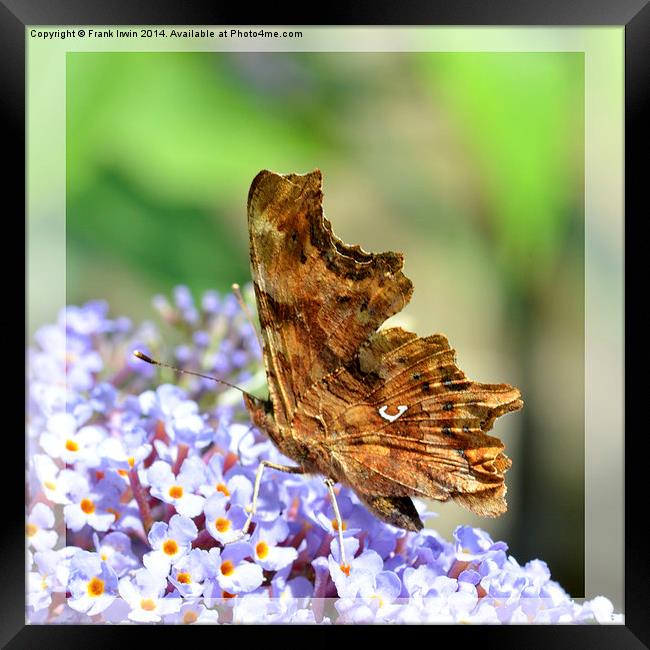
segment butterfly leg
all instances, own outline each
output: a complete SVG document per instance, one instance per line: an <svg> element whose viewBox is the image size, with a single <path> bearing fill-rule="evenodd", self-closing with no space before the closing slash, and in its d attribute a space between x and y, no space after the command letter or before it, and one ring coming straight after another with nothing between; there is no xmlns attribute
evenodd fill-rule
<svg viewBox="0 0 650 650"><path fill-rule="evenodd" d="M305 473L301 467L297 466L288 466L282 465L265 460L261 460L256 473L252 502L246 509L249 513L242 529L236 538L227 543L232 543L241 540L247 533L257 509L257 503L261 482L262 475L265 467L288 473L297 474L301 474Z"/></svg>
<svg viewBox="0 0 650 650"><path fill-rule="evenodd" d="M341 563L341 569L345 571L347 569L349 572L349 566L346 561L343 540L343 523L338 506L334 489L335 482L328 478L325 478L324 481L328 489L330 496L336 519L338 532Z"/></svg>

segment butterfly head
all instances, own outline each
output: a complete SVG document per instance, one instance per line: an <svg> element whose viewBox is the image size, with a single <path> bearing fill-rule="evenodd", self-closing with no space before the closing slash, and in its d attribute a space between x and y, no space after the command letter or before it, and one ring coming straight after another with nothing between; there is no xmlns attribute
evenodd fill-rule
<svg viewBox="0 0 650 650"><path fill-rule="evenodd" d="M243 397L246 407L250 415L252 423L258 428L267 434L270 439L277 445L279 444L280 436L273 414L272 404L270 400L264 400L248 394L244 394Z"/></svg>

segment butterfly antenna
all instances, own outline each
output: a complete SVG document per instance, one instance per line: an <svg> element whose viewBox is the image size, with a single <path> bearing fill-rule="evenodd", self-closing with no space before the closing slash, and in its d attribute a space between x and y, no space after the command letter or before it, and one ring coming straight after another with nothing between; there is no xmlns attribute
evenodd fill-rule
<svg viewBox="0 0 650 650"><path fill-rule="evenodd" d="M221 379L193 371L181 369L166 363L158 361L138 350L134 350L133 353L135 357L152 365L168 368L180 373L211 380L237 390L255 401L260 401L260 399L240 387Z"/></svg>
<svg viewBox="0 0 650 650"><path fill-rule="evenodd" d="M251 327L255 333L261 350L263 349L262 342L258 331L254 324L252 315L248 306L243 297L239 283L233 283L231 287L232 291L235 296Z"/></svg>

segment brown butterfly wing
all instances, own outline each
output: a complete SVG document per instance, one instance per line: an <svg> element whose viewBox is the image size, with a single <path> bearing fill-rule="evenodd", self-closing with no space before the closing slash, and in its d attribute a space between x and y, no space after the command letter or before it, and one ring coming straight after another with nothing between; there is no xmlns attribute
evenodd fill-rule
<svg viewBox="0 0 650 650"><path fill-rule="evenodd" d="M397 327L375 333L361 350L354 362L334 372L305 396L296 417L300 431L309 425L300 419L314 418L323 423L324 444L330 451L330 475L349 485L367 502L377 495L392 498L398 506L405 497L420 496L444 501L452 497L478 515L496 516L506 511L504 473L511 465L500 440L487 434L497 417L522 407L519 390L505 384L483 384L470 381L455 363L455 353L443 335L420 338Z"/></svg>
<svg viewBox="0 0 650 650"><path fill-rule="evenodd" d="M281 175L268 171L261 171L254 180L249 193L248 210L251 267L263 339L264 359L275 421L280 428L288 425L303 394L323 377L352 360L361 346L385 319L401 310L411 298L412 284L401 272L403 259L400 254L391 252L376 254L367 253L357 246L348 246L335 237L322 209L321 172L316 170L304 175L293 174Z"/></svg>

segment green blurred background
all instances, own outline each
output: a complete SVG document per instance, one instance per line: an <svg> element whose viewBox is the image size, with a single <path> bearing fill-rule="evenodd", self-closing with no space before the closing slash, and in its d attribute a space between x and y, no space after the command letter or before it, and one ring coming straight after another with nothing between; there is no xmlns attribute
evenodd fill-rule
<svg viewBox="0 0 650 650"><path fill-rule="evenodd" d="M522 563L537 557L548 562L553 575L573 596L582 596L584 580L584 179L584 74L582 53L114 53L67 54L67 303L98 298L108 299L113 315L152 319L151 297L185 283L195 292L249 282L246 201L249 184L260 169L301 173L320 167L324 176L324 207L338 237L372 251L397 250L405 253L405 271L415 284L414 300L396 320L420 334L444 332L458 352L459 364L473 380L517 384L526 400L524 410L498 420L494 433L505 441L514 466L507 475L509 511L498 520L480 519L453 504L435 504L440 516L428 523L447 537L461 523L479 525L509 543L511 553Z"/></svg>

